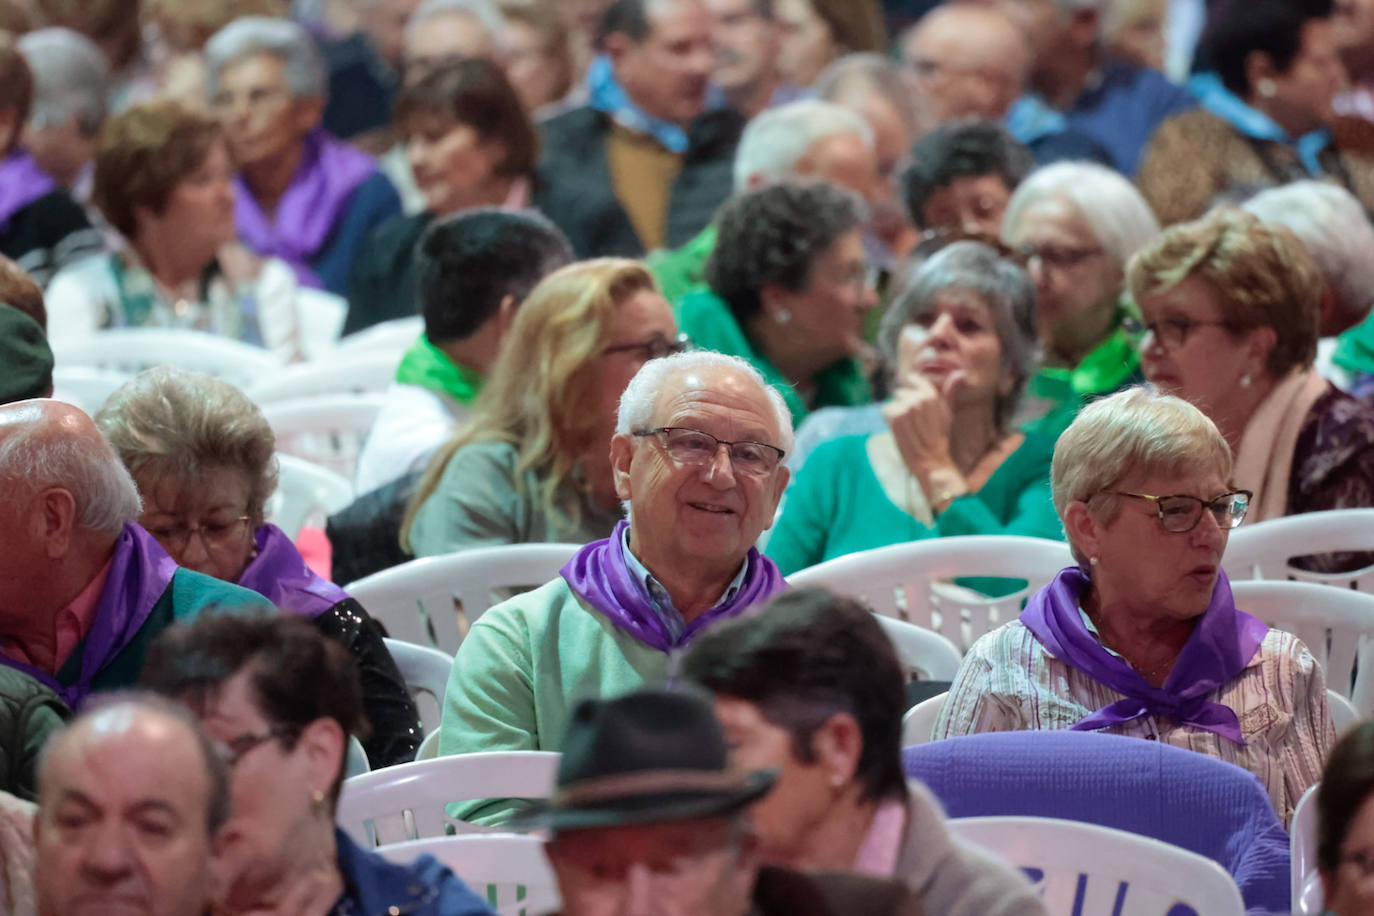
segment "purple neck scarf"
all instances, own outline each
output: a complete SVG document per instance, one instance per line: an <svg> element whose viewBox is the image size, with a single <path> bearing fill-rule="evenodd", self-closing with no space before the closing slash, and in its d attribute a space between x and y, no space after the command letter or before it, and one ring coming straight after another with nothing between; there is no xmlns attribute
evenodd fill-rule
<svg viewBox="0 0 1374 916"><path fill-rule="evenodd" d="M76 709L89 693L92 680L132 642L169 586L178 567L175 562L149 534L136 524L127 523L117 540L105 587L98 601L94 624L82 643L81 670L77 680L70 684L62 684L52 675L19 661L0 657L0 663L29 674L58 693L71 708Z"/></svg>
<svg viewBox="0 0 1374 916"><path fill-rule="evenodd" d="M607 617L619 628L650 647L666 652L685 645L699 632L718 620L732 617L786 588L786 583L774 563L751 547L746 557L746 573L740 589L727 600L705 612L687 625L675 642L643 586L631 573L625 560L625 521L620 521L608 539L594 541L580 550L559 572L576 595Z"/></svg>
<svg viewBox="0 0 1374 916"><path fill-rule="evenodd" d="M0 161L0 231L7 229L13 216L26 207L55 190L58 186L52 177L42 170L28 153L16 150Z"/></svg>
<svg viewBox="0 0 1374 916"><path fill-rule="evenodd" d="M280 257L291 265L302 283L320 289L324 285L309 267L309 260L318 253L330 236L351 195L376 169L375 159L334 138L318 127L306 137L299 166L290 184L280 200L273 220L269 222L240 173L235 179L236 189L235 215L237 230L242 241L259 254Z"/></svg>
<svg viewBox="0 0 1374 916"><path fill-rule="evenodd" d="M243 572L237 584L261 595L283 610L314 619L349 597L342 589L311 571L286 533L275 525L265 524L254 534L258 552Z"/></svg>
<svg viewBox="0 0 1374 916"><path fill-rule="evenodd" d="M1268 632L1268 626L1254 617L1236 609L1227 577L1220 571L1210 602L1182 649L1174 667L1162 687L1153 687L1121 658L1111 654L1085 626L1079 611L1079 599L1091 587L1087 576L1078 567L1068 567L1030 599L1019 619L1053 656L1125 696L1072 725L1072 730L1095 730L1125 723L1145 715L1166 716L1181 724L1212 732L1238 744L1245 745L1234 710L1206 698L1244 671Z"/></svg>

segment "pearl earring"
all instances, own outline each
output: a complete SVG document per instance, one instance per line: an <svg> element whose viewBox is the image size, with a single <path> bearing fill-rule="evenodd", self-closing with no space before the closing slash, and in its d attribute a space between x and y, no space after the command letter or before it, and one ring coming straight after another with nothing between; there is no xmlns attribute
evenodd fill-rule
<svg viewBox="0 0 1374 916"><path fill-rule="evenodd" d="M775 313L775 320L778 325L785 325L789 324L792 318L790 310L782 308Z"/></svg>
<svg viewBox="0 0 1374 916"><path fill-rule="evenodd" d="M1271 79L1267 78L1262 78L1256 82L1256 90L1260 96L1267 98L1271 98L1276 95L1277 89L1275 82Z"/></svg>
<svg viewBox="0 0 1374 916"><path fill-rule="evenodd" d="M1239 378L1239 383L1242 388L1250 388L1252 381L1251 374L1246 373Z"/></svg>
<svg viewBox="0 0 1374 916"><path fill-rule="evenodd" d="M1095 556L1090 556L1089 561L1090 565L1095 566L1099 565L1099 557Z"/></svg>

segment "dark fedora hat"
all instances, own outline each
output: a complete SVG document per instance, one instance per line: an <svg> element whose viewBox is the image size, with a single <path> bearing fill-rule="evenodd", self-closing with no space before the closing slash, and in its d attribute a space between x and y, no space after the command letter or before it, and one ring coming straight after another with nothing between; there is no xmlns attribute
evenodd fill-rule
<svg viewBox="0 0 1374 916"><path fill-rule="evenodd" d="M769 792L777 775L771 771L744 772L730 767L724 734L709 701L694 693L645 689L610 700L588 699L575 705L564 738L555 794L519 819L518 827L548 827L553 831L691 819L733 813Z"/></svg>

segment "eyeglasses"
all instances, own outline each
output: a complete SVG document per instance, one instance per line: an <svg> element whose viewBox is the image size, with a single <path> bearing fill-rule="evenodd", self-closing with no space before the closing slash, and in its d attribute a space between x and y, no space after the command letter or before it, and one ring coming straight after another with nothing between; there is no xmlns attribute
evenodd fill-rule
<svg viewBox="0 0 1374 916"><path fill-rule="evenodd" d="M750 441L728 442L694 429L677 427L634 430L633 435L639 437L656 436L671 459L681 464L693 466L704 466L713 463L721 447L726 446L734 472L755 477L766 477L774 471L786 454L783 450L771 445Z"/></svg>
<svg viewBox="0 0 1374 916"><path fill-rule="evenodd" d="M912 254L917 257L925 258L946 247L957 242L967 241L976 242L994 250L998 256L1011 262L1022 268L1026 267L1029 255L1025 249L1012 248L997 237L986 233L973 232L953 227L937 227L923 231Z"/></svg>
<svg viewBox="0 0 1374 916"><path fill-rule="evenodd" d="M199 534L202 542L207 551L216 552L234 547L239 538L241 526L251 521L251 516L244 515L225 521L216 521L193 525L183 523L150 528L149 532L171 553L179 553L187 547L192 534Z"/></svg>
<svg viewBox="0 0 1374 916"><path fill-rule="evenodd" d="M259 111L274 108L290 100L291 96L287 88L282 86L266 87L259 86L237 93L222 89L210 99L211 108L222 114L229 112L241 101L250 109Z"/></svg>
<svg viewBox="0 0 1374 916"><path fill-rule="evenodd" d="M298 730L292 727L278 725L260 733L247 733L219 743L226 763L231 768L235 767L249 752L261 745L274 740L289 739L293 743L298 734Z"/></svg>
<svg viewBox="0 0 1374 916"><path fill-rule="evenodd" d="M1155 504L1163 530L1174 533L1184 533L1193 530L1200 521L1204 509L1209 510L1222 530L1233 529L1242 524L1254 494L1247 490L1238 490L1207 500L1188 495L1157 496L1116 490L1103 490L1102 493L1151 501Z"/></svg>
<svg viewBox="0 0 1374 916"><path fill-rule="evenodd" d="M1021 247L1027 265L1033 260L1039 260L1043 266L1059 270L1068 270L1078 266L1089 259L1105 252L1100 246L1078 247L1051 245L1026 245Z"/></svg>
<svg viewBox="0 0 1374 916"><path fill-rule="evenodd" d="M680 333L674 338L670 339L661 334L656 334L644 341L621 344L606 347L602 352L606 354L625 352L636 352L642 355L646 361L680 353L689 349L691 345L690 338L684 333Z"/></svg>
<svg viewBox="0 0 1374 916"><path fill-rule="evenodd" d="M1215 321L1195 320L1184 318L1170 318L1156 322L1146 323L1132 316L1122 320L1123 331L1140 341L1148 331L1157 341L1169 349L1181 347L1187 340L1195 328L1207 326L1220 327L1231 329L1235 327L1232 323L1224 321Z"/></svg>

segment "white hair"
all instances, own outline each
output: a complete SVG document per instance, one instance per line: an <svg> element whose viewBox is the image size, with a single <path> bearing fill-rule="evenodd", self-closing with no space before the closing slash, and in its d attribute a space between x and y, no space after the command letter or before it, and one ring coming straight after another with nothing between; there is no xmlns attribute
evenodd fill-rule
<svg viewBox="0 0 1374 916"><path fill-rule="evenodd" d="M140 494L130 474L107 441L101 438L94 444L90 438L54 433L42 410L33 407L28 415L15 418L5 424L5 435L0 436L0 479L8 483L6 490L13 496L14 485L31 487L33 491L49 486L59 486L71 492L76 507L75 524L77 528L104 533L118 533L126 523L136 521L143 509Z"/></svg>
<svg viewBox="0 0 1374 916"><path fill-rule="evenodd" d="M1035 170L1017 187L1008 202L1003 221L1003 236L1009 240L1028 208L1045 200L1057 198L1066 202L1076 210L1099 245L1123 268L1133 255L1161 230L1158 220L1136 187L1117 171L1097 163L1077 161L1055 163Z"/></svg>
<svg viewBox="0 0 1374 916"><path fill-rule="evenodd" d="M18 47L34 77L34 94L28 121L35 127L40 128L65 124L74 120L83 134L94 137L107 115L105 89L109 79L109 67L105 56L98 46L85 35L67 28L51 27L29 32L19 40Z"/></svg>
<svg viewBox="0 0 1374 916"><path fill-rule="evenodd" d="M237 19L217 31L206 44L203 52L206 66L207 94L213 98L217 93L219 79L224 69L247 58L264 54L276 56L284 61L286 86L294 98L323 97L327 94L327 74L324 59L308 32L296 22L268 17L251 16Z"/></svg>
<svg viewBox="0 0 1374 916"><path fill-rule="evenodd" d="M734 190L738 193L748 189L757 176L768 184L794 176L796 166L819 140L854 133L871 149L874 145L873 129L864 118L852 110L831 102L808 99L793 102L768 109L751 119L744 129L736 151L733 167Z"/></svg>
<svg viewBox="0 0 1374 916"><path fill-rule="evenodd" d="M1314 260L1326 285L1335 295L1343 323L1350 327L1364 320L1374 300L1374 230L1359 200L1342 187L1321 181L1303 180L1259 192L1243 204L1243 208L1267 224L1284 226L1297 236Z"/></svg>
<svg viewBox="0 0 1374 916"><path fill-rule="evenodd" d="M712 371L732 371L747 377L765 392L773 409L783 452L791 451L794 439L790 411L780 393L766 382L758 370L741 358L706 350L693 350L648 361L636 374L621 395L617 415L616 433L623 435L649 426L653 421L655 407L669 376L698 369L705 374Z"/></svg>
<svg viewBox="0 0 1374 916"><path fill-rule="evenodd" d="M454 14L466 14L479 21L488 32L494 44L499 41L508 23L496 3L491 0L425 0L415 10L407 21L404 32L410 36L426 22L437 17Z"/></svg>

